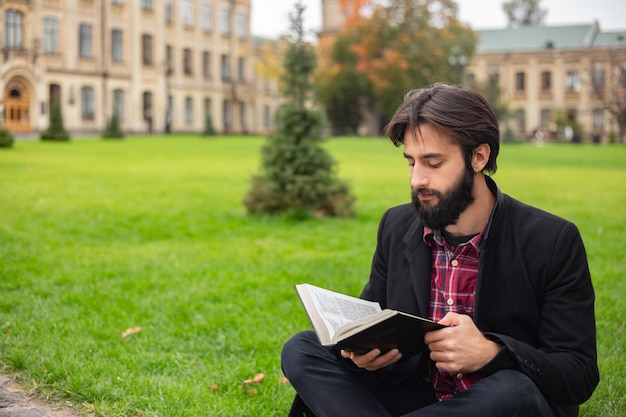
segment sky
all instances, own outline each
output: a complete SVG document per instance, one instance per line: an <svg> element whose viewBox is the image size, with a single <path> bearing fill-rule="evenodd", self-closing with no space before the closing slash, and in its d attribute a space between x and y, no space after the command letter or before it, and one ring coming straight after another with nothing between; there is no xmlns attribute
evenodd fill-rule
<svg viewBox="0 0 626 417"><path fill-rule="evenodd" d="M567 24L585 24L598 21L602 31L619 30L626 30L626 0L541 0L541 7L549 11L544 23L552 25ZM273 38L277 38L288 31L289 25L288 17L296 0L252 0L251 30L253 35ZM475 29L490 29L506 27L507 23L506 17L502 9L502 3L507 0L455 0L459 6L459 17L461 21L469 24ZM321 0L302 0L305 6L304 25L308 30L317 31L321 28Z"/></svg>

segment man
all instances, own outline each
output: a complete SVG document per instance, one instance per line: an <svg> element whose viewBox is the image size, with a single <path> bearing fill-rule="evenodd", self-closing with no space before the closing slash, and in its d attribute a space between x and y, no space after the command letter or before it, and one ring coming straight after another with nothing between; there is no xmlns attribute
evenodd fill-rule
<svg viewBox="0 0 626 417"><path fill-rule="evenodd" d="M385 353L376 348L364 354L347 351L338 352L322 347L312 331L299 333L285 344L282 354L282 369L298 394L290 415L326 416L577 416L579 404L589 399L598 382L593 290L584 247L578 230L572 223L520 202L503 193L486 173L495 173L499 142L498 123L486 100L476 92L458 86L436 85L409 93L387 126L387 134L396 146L403 145L410 172L413 203L389 209L381 219L370 278L360 297L379 302L383 308L391 308L439 321L449 327L425 334L423 354L407 357L395 348Z"/></svg>

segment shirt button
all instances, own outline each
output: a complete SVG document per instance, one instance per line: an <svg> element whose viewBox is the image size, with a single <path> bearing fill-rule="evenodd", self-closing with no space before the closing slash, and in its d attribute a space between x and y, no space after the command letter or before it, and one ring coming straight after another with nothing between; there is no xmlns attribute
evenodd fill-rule
<svg viewBox="0 0 626 417"><path fill-rule="evenodd" d="M454 304L454 300L451 298L450 297L447 301L447 303L450 307L451 306Z"/></svg>
<svg viewBox="0 0 626 417"><path fill-rule="evenodd" d="M460 380L461 378L462 380L464 375L461 373L457 373L456 376L456 378Z"/></svg>
<svg viewBox="0 0 626 417"><path fill-rule="evenodd" d="M454 261L453 259L451 263L454 267L458 266L459 263L458 260L454 259Z"/></svg>

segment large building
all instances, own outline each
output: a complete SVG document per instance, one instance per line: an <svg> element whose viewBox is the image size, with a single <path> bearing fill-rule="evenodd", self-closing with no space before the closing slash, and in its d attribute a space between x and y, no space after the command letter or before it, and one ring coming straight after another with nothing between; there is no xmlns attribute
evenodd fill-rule
<svg viewBox="0 0 626 417"><path fill-rule="evenodd" d="M258 42L250 33L251 0L1 0L0 5L0 106L4 126L15 133L37 133L48 127L51 106L60 104L66 129L76 134L102 132L113 114L117 114L122 129L128 133L153 131L202 132L209 116L217 131L228 133L267 133L273 129L272 120L279 98L276 82L264 79L254 71Z"/></svg>
<svg viewBox="0 0 626 417"><path fill-rule="evenodd" d="M616 121L607 108L618 103L626 107L626 31L601 32L598 23L555 26L532 26L478 31L479 37L477 52L465 70L466 82L471 85L482 85L493 83L499 87L503 100L512 112L512 129L519 136L528 137L535 131L539 130L558 139L578 139L585 141L605 142L618 133ZM555 121L560 118L579 128L581 133L570 130L558 130ZM566 136L580 134L579 139Z"/></svg>

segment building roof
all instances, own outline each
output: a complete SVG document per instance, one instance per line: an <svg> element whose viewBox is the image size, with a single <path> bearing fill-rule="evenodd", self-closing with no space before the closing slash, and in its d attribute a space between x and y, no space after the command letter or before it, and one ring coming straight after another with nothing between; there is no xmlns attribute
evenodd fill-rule
<svg viewBox="0 0 626 417"><path fill-rule="evenodd" d="M618 32L601 32L598 23L594 22L589 24L580 24L556 26L535 25L513 28L478 30L479 40L477 47L477 53L483 53L535 51L545 49L583 49L595 46L626 46L626 31Z"/></svg>
<svg viewBox="0 0 626 417"><path fill-rule="evenodd" d="M618 46L622 47L626 47L626 30L621 31L602 32L597 34L594 44L594 46L601 47L614 47Z"/></svg>

